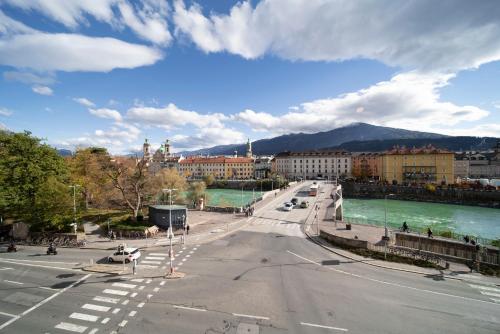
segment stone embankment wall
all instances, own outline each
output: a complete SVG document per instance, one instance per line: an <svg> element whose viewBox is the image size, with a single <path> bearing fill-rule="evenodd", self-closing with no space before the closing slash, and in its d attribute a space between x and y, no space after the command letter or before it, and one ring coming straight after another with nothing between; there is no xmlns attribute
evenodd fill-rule
<svg viewBox="0 0 500 334"><path fill-rule="evenodd" d="M335 245L342 246L340 247L368 249L368 241L364 240L346 238L334 235L326 232L322 230L320 230L320 237L330 242Z"/></svg>
<svg viewBox="0 0 500 334"><path fill-rule="evenodd" d="M395 246L410 248L441 255L455 262L465 262L475 260L490 264L500 265L500 248L488 246L486 247L480 247L479 252L474 245L449 239L439 238L429 238L425 236L420 236L415 234L403 233L395 233Z"/></svg>
<svg viewBox="0 0 500 334"><path fill-rule="evenodd" d="M433 193L422 187L410 187L398 185L388 185L365 183L342 182L343 192L343 196L347 198L374 198L383 199L386 194L394 194L393 199L451 204L472 205L496 208L500 208L500 191L475 190L452 188L437 188Z"/></svg>

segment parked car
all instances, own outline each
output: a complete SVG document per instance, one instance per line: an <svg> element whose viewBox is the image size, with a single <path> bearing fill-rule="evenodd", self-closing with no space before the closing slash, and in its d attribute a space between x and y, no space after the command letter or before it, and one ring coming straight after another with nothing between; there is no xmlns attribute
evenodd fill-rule
<svg viewBox="0 0 500 334"><path fill-rule="evenodd" d="M290 202L286 202L285 204L284 202L283 210L286 211L291 211L293 208L293 204Z"/></svg>
<svg viewBox="0 0 500 334"><path fill-rule="evenodd" d="M141 255L140 250L137 248L125 248L124 251L117 251L108 257L108 262L123 262L125 259L125 263L128 263L134 260L138 260Z"/></svg>
<svg viewBox="0 0 500 334"><path fill-rule="evenodd" d="M298 203L298 198L292 198L291 202L295 207Z"/></svg>
<svg viewBox="0 0 500 334"><path fill-rule="evenodd" d="M309 206L309 202L307 201L302 201L300 205L301 208L307 208Z"/></svg>

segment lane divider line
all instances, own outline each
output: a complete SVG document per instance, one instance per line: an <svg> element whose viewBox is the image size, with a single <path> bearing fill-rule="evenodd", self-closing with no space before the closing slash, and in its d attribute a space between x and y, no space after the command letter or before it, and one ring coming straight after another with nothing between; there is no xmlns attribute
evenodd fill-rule
<svg viewBox="0 0 500 334"><path fill-rule="evenodd" d="M250 318L262 320L268 320L271 318L262 316L248 315L244 314L232 313L233 316L248 318Z"/></svg>
<svg viewBox="0 0 500 334"><path fill-rule="evenodd" d="M205 312L208 310L204 309L197 308L182 306L178 305L174 305L173 304L174 308L187 310L203 312Z"/></svg>
<svg viewBox="0 0 500 334"><path fill-rule="evenodd" d="M303 326L315 327L320 328L326 329L330 329L334 330L347 332L348 330L348 329L336 327L321 325L309 323L303 322L299 323Z"/></svg>

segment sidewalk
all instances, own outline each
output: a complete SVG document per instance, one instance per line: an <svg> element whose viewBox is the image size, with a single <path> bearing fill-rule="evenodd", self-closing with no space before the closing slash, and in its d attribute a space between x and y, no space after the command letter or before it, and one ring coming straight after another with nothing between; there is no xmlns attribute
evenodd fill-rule
<svg viewBox="0 0 500 334"><path fill-rule="evenodd" d="M388 269L422 274L436 279L440 277L455 279L478 281L491 284L500 285L500 281L498 278L486 276L476 272L471 273L469 267L460 263L449 262L450 268L443 270L439 270L431 268L425 268L407 264L401 263L378 260L364 257L334 246L318 236L318 229L327 233L341 237L354 240L365 240L375 245L382 244L381 239L384 234L384 228L376 226L356 224L351 224L351 230L346 230L346 224L342 222L335 222L330 219L326 219L327 207L333 205L333 201L329 196L329 191L325 188L325 194L321 193L315 202L320 206L317 212L318 221L314 219L315 213L314 209L307 220L304 229L310 239L324 248L336 254L351 260L373 266Z"/></svg>

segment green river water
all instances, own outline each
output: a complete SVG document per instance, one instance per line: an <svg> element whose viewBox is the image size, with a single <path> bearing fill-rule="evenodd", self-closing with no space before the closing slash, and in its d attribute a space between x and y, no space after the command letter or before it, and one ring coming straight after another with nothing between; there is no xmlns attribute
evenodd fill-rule
<svg viewBox="0 0 500 334"><path fill-rule="evenodd" d="M230 206L237 207L244 206L252 202L253 196L256 198L260 196L260 191L255 191L254 195L252 191L243 191L235 189L207 189L206 191L208 196L207 199L208 205L213 206L219 206L226 207Z"/></svg>
<svg viewBox="0 0 500 334"><path fill-rule="evenodd" d="M400 227L405 220L411 229L422 229L430 226L433 230L450 230L456 233L464 235L467 234L489 239L500 239L500 209L443 204L405 201L391 200L387 200L387 220L389 225L395 228ZM379 225L383 226L384 222L384 199L344 199L344 217L353 222Z"/></svg>

